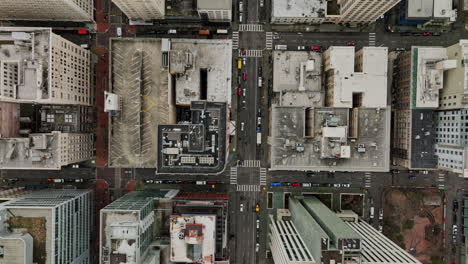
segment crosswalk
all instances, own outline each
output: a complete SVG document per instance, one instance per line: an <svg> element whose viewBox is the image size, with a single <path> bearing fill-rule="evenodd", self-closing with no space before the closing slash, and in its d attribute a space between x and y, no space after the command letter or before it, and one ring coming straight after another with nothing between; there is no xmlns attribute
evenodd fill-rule
<svg viewBox="0 0 468 264"><path fill-rule="evenodd" d="M261 50L245 50L245 54L243 55L239 49L239 57L262 57L263 55L263 51Z"/></svg>
<svg viewBox="0 0 468 264"><path fill-rule="evenodd" d="M237 175L238 175L237 171L237 167L234 167L234 166L230 168L230 184L237 184Z"/></svg>
<svg viewBox="0 0 468 264"><path fill-rule="evenodd" d="M376 40L376 33L372 32L370 32L369 35L369 46L375 46Z"/></svg>
<svg viewBox="0 0 468 264"><path fill-rule="evenodd" d="M258 185L237 185L237 191L244 191L259 192L260 190L260 186Z"/></svg>
<svg viewBox="0 0 468 264"><path fill-rule="evenodd" d="M260 167L260 160L245 160L238 166L241 167Z"/></svg>
<svg viewBox="0 0 468 264"><path fill-rule="evenodd" d="M271 32L266 32L266 49L268 50L272 50L273 44L273 33Z"/></svg>
<svg viewBox="0 0 468 264"><path fill-rule="evenodd" d="M232 45L233 49L238 49L239 45L239 33L238 31L234 31L233 33L232 31Z"/></svg>
<svg viewBox="0 0 468 264"><path fill-rule="evenodd" d="M365 173L364 184L365 188L370 188L371 186L371 173L367 172Z"/></svg>
<svg viewBox="0 0 468 264"><path fill-rule="evenodd" d="M265 168L260 168L260 185L266 185L267 181L267 169Z"/></svg>
<svg viewBox="0 0 468 264"><path fill-rule="evenodd" d="M445 174L440 173L438 176L437 182L438 180L438 186L440 189L444 189L445 187Z"/></svg>
<svg viewBox="0 0 468 264"><path fill-rule="evenodd" d="M240 24L239 27L239 31L255 31L260 32L264 30L263 25L257 24Z"/></svg>

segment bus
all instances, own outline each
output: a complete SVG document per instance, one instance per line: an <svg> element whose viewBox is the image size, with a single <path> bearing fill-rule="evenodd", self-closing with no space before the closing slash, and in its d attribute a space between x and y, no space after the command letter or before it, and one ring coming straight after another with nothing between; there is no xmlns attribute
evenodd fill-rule
<svg viewBox="0 0 468 264"><path fill-rule="evenodd" d="M239 70L242 69L242 60L239 58L237 61L237 67Z"/></svg>

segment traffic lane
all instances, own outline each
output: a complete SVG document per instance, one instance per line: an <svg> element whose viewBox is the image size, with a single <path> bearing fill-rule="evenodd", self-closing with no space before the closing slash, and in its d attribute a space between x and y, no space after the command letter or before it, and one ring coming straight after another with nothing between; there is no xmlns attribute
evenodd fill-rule
<svg viewBox="0 0 468 264"><path fill-rule="evenodd" d="M246 4L248 8L243 10L248 10L248 12L246 12L246 18L245 18L248 23L258 23L259 19L259 4L257 0L244 0L244 4Z"/></svg>
<svg viewBox="0 0 468 264"><path fill-rule="evenodd" d="M236 228L238 236L236 254L239 259L237 259L236 263L255 263L251 262L252 256L252 250L251 252L252 244L252 235L251 237L252 229L252 224L253 226L251 215L252 214L250 206L252 202L250 197L249 192L241 192L239 196L239 202L238 213L236 214L237 220L237 228ZM242 212L240 209L242 205Z"/></svg>
<svg viewBox="0 0 468 264"><path fill-rule="evenodd" d="M3 179L12 178L16 178L25 180L28 179L38 179L57 178L61 178L68 179L73 178L94 179L96 175L96 168L78 168L64 167L60 170L2 170L1 174Z"/></svg>

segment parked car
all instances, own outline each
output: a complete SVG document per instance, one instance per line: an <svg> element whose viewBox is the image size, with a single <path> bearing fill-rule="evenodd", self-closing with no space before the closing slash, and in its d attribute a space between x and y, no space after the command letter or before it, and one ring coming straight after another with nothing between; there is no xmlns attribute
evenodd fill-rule
<svg viewBox="0 0 468 264"><path fill-rule="evenodd" d="M281 186L281 183L279 182L272 182L270 185L274 187L276 187Z"/></svg>
<svg viewBox="0 0 468 264"><path fill-rule="evenodd" d="M307 177L312 177L317 176L319 175L314 172L309 172L307 173L306 174Z"/></svg>
<svg viewBox="0 0 468 264"><path fill-rule="evenodd" d="M168 34L177 34L177 30L175 29L169 29L168 32Z"/></svg>
<svg viewBox="0 0 468 264"><path fill-rule="evenodd" d="M425 36L431 36L434 35L430 32L423 32L422 35Z"/></svg>
<svg viewBox="0 0 468 264"><path fill-rule="evenodd" d="M407 177L411 180L415 180L416 178L416 176L414 175L410 175Z"/></svg>
<svg viewBox="0 0 468 264"><path fill-rule="evenodd" d="M329 187L327 188L332 187L332 184L328 183L324 183L323 186L324 187Z"/></svg>
<svg viewBox="0 0 468 264"><path fill-rule="evenodd" d="M345 45L350 46L355 46L355 42L351 41L349 41L345 43L347 44Z"/></svg>
<svg viewBox="0 0 468 264"><path fill-rule="evenodd" d="M457 200L453 200L452 205L453 210L455 213L458 209L459 205Z"/></svg>
<svg viewBox="0 0 468 264"><path fill-rule="evenodd" d="M256 243L255 251L258 252L259 250L259 243Z"/></svg>
<svg viewBox="0 0 468 264"><path fill-rule="evenodd" d="M299 187L302 185L299 183L292 183L292 186L295 187Z"/></svg>
<svg viewBox="0 0 468 264"><path fill-rule="evenodd" d="M396 48L396 51L406 51L406 49L404 48Z"/></svg>
<svg viewBox="0 0 468 264"><path fill-rule="evenodd" d="M63 183L64 181L64 179L54 179L53 182L56 183Z"/></svg>
<svg viewBox="0 0 468 264"><path fill-rule="evenodd" d="M243 88L242 93L245 98L246 95L246 88Z"/></svg>
<svg viewBox="0 0 468 264"><path fill-rule="evenodd" d="M246 80L246 72L243 72L242 74L242 78L245 82Z"/></svg>
<svg viewBox="0 0 468 264"><path fill-rule="evenodd" d="M286 186L290 186L293 185L289 182L284 182L283 185Z"/></svg>
<svg viewBox="0 0 468 264"><path fill-rule="evenodd" d="M243 212L244 210L244 206L242 202L240 205L240 212Z"/></svg>
<svg viewBox="0 0 468 264"><path fill-rule="evenodd" d="M217 184L217 181L207 181L207 185L213 185Z"/></svg>
<svg viewBox="0 0 468 264"><path fill-rule="evenodd" d="M379 220L383 220L383 208L380 208L379 211Z"/></svg>
<svg viewBox="0 0 468 264"><path fill-rule="evenodd" d="M341 186L341 184L337 183L333 184L333 187L336 188L340 188Z"/></svg>
<svg viewBox="0 0 468 264"><path fill-rule="evenodd" d="M199 185L206 185L206 181L196 181L196 184Z"/></svg>
<svg viewBox="0 0 468 264"><path fill-rule="evenodd" d="M321 46L320 46L314 45L316 46L311 46L311 50L314 51L316 51L321 50Z"/></svg>
<svg viewBox="0 0 468 264"><path fill-rule="evenodd" d="M312 187L312 184L310 183L302 183L302 187Z"/></svg>
<svg viewBox="0 0 468 264"><path fill-rule="evenodd" d="M319 183L312 183L312 187L319 187L322 185Z"/></svg>
<svg viewBox="0 0 468 264"><path fill-rule="evenodd" d="M305 46L298 46L298 50L305 50Z"/></svg>
<svg viewBox="0 0 468 264"><path fill-rule="evenodd" d="M256 228L259 229L260 227L260 221L258 218L256 221Z"/></svg>
<svg viewBox="0 0 468 264"><path fill-rule="evenodd" d="M260 207L258 203L255 205L255 212L259 212L260 211Z"/></svg>
<svg viewBox="0 0 468 264"><path fill-rule="evenodd" d="M242 95L242 88L238 87L237 90L237 95L240 96Z"/></svg>
<svg viewBox="0 0 468 264"><path fill-rule="evenodd" d="M340 187L349 188L350 188L351 184L349 183L344 183L340 185L342 186Z"/></svg>

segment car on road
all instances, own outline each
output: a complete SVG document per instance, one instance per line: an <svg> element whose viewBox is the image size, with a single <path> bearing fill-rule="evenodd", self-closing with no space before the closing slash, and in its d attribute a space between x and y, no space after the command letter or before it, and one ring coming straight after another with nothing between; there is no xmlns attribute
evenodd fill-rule
<svg viewBox="0 0 468 264"><path fill-rule="evenodd" d="M325 183L324 182L323 187L328 187L328 188L332 187L332 184L330 183Z"/></svg>
<svg viewBox="0 0 468 264"><path fill-rule="evenodd" d="M306 176L309 177L313 177L318 176L318 174L314 172L310 172L306 173Z"/></svg>
<svg viewBox="0 0 468 264"><path fill-rule="evenodd" d="M345 43L347 44L345 45L350 46L355 46L355 42L351 41L349 41Z"/></svg>
<svg viewBox="0 0 468 264"><path fill-rule="evenodd" d="M435 32L434 31L433 36L441 36L441 33L439 32Z"/></svg>
<svg viewBox="0 0 468 264"><path fill-rule="evenodd" d="M260 7L263 7L264 5L264 0L260 0L259 3Z"/></svg>
<svg viewBox="0 0 468 264"><path fill-rule="evenodd" d="M379 220L383 220L383 208L380 208L379 211Z"/></svg>
<svg viewBox="0 0 468 264"><path fill-rule="evenodd" d="M260 236L260 233L257 229L256 234L256 239L258 240Z"/></svg>
<svg viewBox="0 0 468 264"><path fill-rule="evenodd" d="M8 179L3 179L3 182L9 183L12 184L10 183L15 183L19 181L19 179L17 178L6 178Z"/></svg>
<svg viewBox="0 0 468 264"><path fill-rule="evenodd" d="M333 184L333 187L336 188L340 188L341 186L341 184L337 183Z"/></svg>
<svg viewBox="0 0 468 264"><path fill-rule="evenodd" d="M241 122L241 131L244 131L244 122Z"/></svg>
<svg viewBox="0 0 468 264"><path fill-rule="evenodd" d="M261 117L257 117L257 125L260 126L261 124Z"/></svg>
<svg viewBox="0 0 468 264"><path fill-rule="evenodd" d="M240 212L243 212L244 210L244 205L242 202L240 205Z"/></svg>
<svg viewBox="0 0 468 264"><path fill-rule="evenodd" d="M64 182L75 182L79 183L83 182L83 179L82 178L79 178L75 179L64 179Z"/></svg>
<svg viewBox="0 0 468 264"><path fill-rule="evenodd" d="M207 181L207 185L213 185L217 184L217 181Z"/></svg>
<svg viewBox="0 0 468 264"><path fill-rule="evenodd" d="M246 58L245 57L243 58L242 59L243 64L245 67L246 63Z"/></svg>
<svg viewBox="0 0 468 264"><path fill-rule="evenodd" d="M255 212L260 212L260 207L258 203L257 203L255 207Z"/></svg>
<svg viewBox="0 0 468 264"><path fill-rule="evenodd" d="M241 55L246 55L246 51L243 47L241 50Z"/></svg>
<svg viewBox="0 0 468 264"><path fill-rule="evenodd" d="M292 186L295 187L299 187L302 185L299 183L292 183Z"/></svg>
<svg viewBox="0 0 468 264"><path fill-rule="evenodd" d="M281 186L281 183L279 182L273 182L270 184L272 187L276 187Z"/></svg>
<svg viewBox="0 0 468 264"><path fill-rule="evenodd" d="M392 174L396 174L400 173L400 170L394 169L392 169L391 172Z"/></svg>
<svg viewBox="0 0 468 264"><path fill-rule="evenodd" d="M85 35L89 34L89 31L87 29L81 28L77 30L77 34L80 35Z"/></svg>
<svg viewBox="0 0 468 264"><path fill-rule="evenodd" d="M432 32L424 32L423 31L422 36L432 36L433 35Z"/></svg>
<svg viewBox="0 0 468 264"><path fill-rule="evenodd" d="M239 3L239 11L243 11L243 3L241 0Z"/></svg>
<svg viewBox="0 0 468 264"><path fill-rule="evenodd" d="M261 76L262 76L262 67L260 67L262 66L258 67L258 75Z"/></svg>
<svg viewBox="0 0 468 264"><path fill-rule="evenodd" d="M457 200L453 200L452 205L453 211L456 212L457 212L459 205Z"/></svg>
<svg viewBox="0 0 468 264"><path fill-rule="evenodd" d="M312 187L312 184L310 183L302 183L302 187Z"/></svg>
<svg viewBox="0 0 468 264"><path fill-rule="evenodd" d="M72 168L79 168L79 164L74 164L73 163Z"/></svg>
<svg viewBox="0 0 468 264"><path fill-rule="evenodd" d="M351 184L349 183L345 183L341 184L341 187L348 188L352 187L351 186Z"/></svg>
<svg viewBox="0 0 468 264"><path fill-rule="evenodd" d="M305 50L305 46L298 46L298 50Z"/></svg>
<svg viewBox="0 0 468 264"><path fill-rule="evenodd" d="M381 232L383 232L383 226L381 225L378 226L378 231Z"/></svg>
<svg viewBox="0 0 468 264"><path fill-rule="evenodd" d="M260 227L260 221L258 218L256 221L256 228L259 229Z"/></svg>
<svg viewBox="0 0 468 264"><path fill-rule="evenodd" d="M428 173L428 171L427 170L423 170L419 172L422 174L423 174L427 175Z"/></svg>
<svg viewBox="0 0 468 264"><path fill-rule="evenodd" d="M313 51L317 51L321 50L321 46L315 45L313 46L311 46L311 50Z"/></svg>
<svg viewBox="0 0 468 264"><path fill-rule="evenodd" d="M242 88L238 87L237 90L237 95L240 96L242 95Z"/></svg>
<svg viewBox="0 0 468 264"><path fill-rule="evenodd" d="M396 48L396 51L406 51L406 49L404 48Z"/></svg>
<svg viewBox="0 0 468 264"><path fill-rule="evenodd" d="M243 14L241 11L239 14L239 22L242 23L243 21Z"/></svg>
<svg viewBox="0 0 468 264"><path fill-rule="evenodd" d="M177 184L177 181L175 180L164 180L163 183L166 184Z"/></svg>
<svg viewBox="0 0 468 264"><path fill-rule="evenodd" d="M245 98L246 95L246 88L243 88L242 93Z"/></svg>
<svg viewBox="0 0 468 264"><path fill-rule="evenodd" d="M199 185L206 185L206 181L196 181L196 184Z"/></svg>
<svg viewBox="0 0 468 264"><path fill-rule="evenodd" d="M259 250L259 243L256 243L255 251L258 252Z"/></svg>
<svg viewBox="0 0 468 264"><path fill-rule="evenodd" d="M241 70L242 68L242 60L239 58L237 61L237 66L238 70Z"/></svg>
<svg viewBox="0 0 468 264"><path fill-rule="evenodd" d="M177 30L175 29L169 29L168 32L168 34L177 34Z"/></svg>
<svg viewBox="0 0 468 264"><path fill-rule="evenodd" d="M319 183L312 183L312 187L319 187L322 185Z"/></svg>
<svg viewBox="0 0 468 264"><path fill-rule="evenodd" d="M290 186L293 185L289 182L284 182L283 185L286 186Z"/></svg>
<svg viewBox="0 0 468 264"><path fill-rule="evenodd" d="M179 181L178 179L177 184L184 184L187 182L180 180Z"/></svg>
<svg viewBox="0 0 468 264"><path fill-rule="evenodd" d="M416 176L414 175L410 175L407 177L411 180L415 180L416 178Z"/></svg>
<svg viewBox="0 0 468 264"><path fill-rule="evenodd" d="M245 82L246 80L246 72L243 72L242 74L242 78Z"/></svg>
<svg viewBox="0 0 468 264"><path fill-rule="evenodd" d="M61 183L65 182L64 179L53 179L53 182L56 183Z"/></svg>

